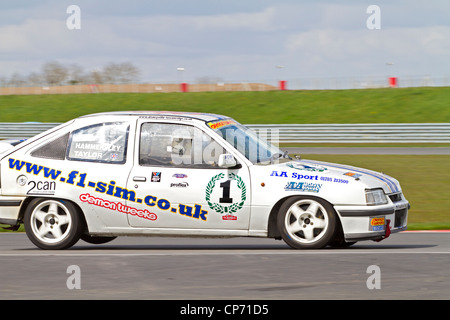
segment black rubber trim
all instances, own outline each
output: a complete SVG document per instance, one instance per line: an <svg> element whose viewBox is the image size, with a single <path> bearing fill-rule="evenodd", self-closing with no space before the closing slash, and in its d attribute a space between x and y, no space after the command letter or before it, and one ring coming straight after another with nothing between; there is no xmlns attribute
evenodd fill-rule
<svg viewBox="0 0 450 320"><path fill-rule="evenodd" d="M22 201L20 200L0 200L0 207L16 207L21 205Z"/></svg>
<svg viewBox="0 0 450 320"><path fill-rule="evenodd" d="M339 213L342 217L365 217L369 216L386 215L394 214L395 210L394 208L387 208L389 209L385 209L365 210L340 210Z"/></svg>

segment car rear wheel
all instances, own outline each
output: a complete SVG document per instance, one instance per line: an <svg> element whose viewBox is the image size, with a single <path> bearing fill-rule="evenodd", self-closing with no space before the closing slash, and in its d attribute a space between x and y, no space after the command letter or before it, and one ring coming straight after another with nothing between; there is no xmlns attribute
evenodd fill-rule
<svg viewBox="0 0 450 320"><path fill-rule="evenodd" d="M72 246L79 240L83 230L83 221L80 216L79 210L71 203L65 200L40 198L31 200L25 211L24 218L25 231L28 237L36 246L42 249L51 249L55 250L68 248Z"/></svg>
<svg viewBox="0 0 450 320"><path fill-rule="evenodd" d="M335 234L336 224L336 215L331 205L319 198L298 196L288 199L281 207L277 219L278 227L284 241L293 248L300 249L316 249L324 247L329 243Z"/></svg>

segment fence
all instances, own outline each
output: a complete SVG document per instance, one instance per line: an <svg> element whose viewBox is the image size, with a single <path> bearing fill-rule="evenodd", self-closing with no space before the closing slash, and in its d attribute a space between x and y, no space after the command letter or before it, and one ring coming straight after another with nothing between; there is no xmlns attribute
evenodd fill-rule
<svg viewBox="0 0 450 320"><path fill-rule="evenodd" d="M273 130L278 134L278 139L279 143L379 143L450 143L450 123L440 123L424 124L419 124L270 124L262 125L254 124L246 125L255 131L263 132L269 132ZM267 140L271 140L271 134L267 133Z"/></svg>
<svg viewBox="0 0 450 320"><path fill-rule="evenodd" d="M450 123L435 123L425 124L420 124L252 124L246 125L250 128L264 136L271 141L281 143L382 143L450 143ZM28 138L58 125L60 123L0 123L0 139L13 139Z"/></svg>
<svg viewBox="0 0 450 320"><path fill-rule="evenodd" d="M0 95L32 95L55 94L74 94L107 93L158 93L181 92L217 92L240 91L264 91L277 90L278 86L262 83L256 83L242 82L240 83L225 83L199 84L177 83L155 84L101 84L79 85L54 86L24 87L6 87L0 88Z"/></svg>
<svg viewBox="0 0 450 320"><path fill-rule="evenodd" d="M35 84L27 86L27 84L21 87L6 83L0 81L0 95L31 95L54 94L73 94L106 93L122 92L123 93L157 93L180 92L213 92L236 91L257 91L280 90L331 90L377 88L400 87L398 88L415 87L445 87L450 86L450 75L442 76L412 75L404 75L397 77L379 76L331 77L310 77L279 79L265 79L229 80L225 81L209 79L204 80L206 83L196 81L155 83L113 84L86 84L68 85L48 86L44 84L39 85ZM391 81L395 79L395 83Z"/></svg>

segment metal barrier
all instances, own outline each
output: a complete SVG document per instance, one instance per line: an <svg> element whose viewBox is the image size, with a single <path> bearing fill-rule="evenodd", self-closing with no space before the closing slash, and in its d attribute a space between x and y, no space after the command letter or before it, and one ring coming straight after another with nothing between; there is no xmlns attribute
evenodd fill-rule
<svg viewBox="0 0 450 320"><path fill-rule="evenodd" d="M278 139L279 143L362 143L366 142L371 143L450 143L450 123L424 123L416 124L406 123L404 124L265 124L251 124L247 126L261 133L267 132L267 140L276 140L275 136L278 129ZM273 133L268 133L272 130L276 131Z"/></svg>
<svg viewBox="0 0 450 320"><path fill-rule="evenodd" d="M0 123L0 139L14 139L29 138L54 127L61 123L36 123L32 122L28 123L29 122L21 123L14 123Z"/></svg>
<svg viewBox="0 0 450 320"><path fill-rule="evenodd" d="M450 123L423 123L421 124L249 124L248 127L259 133L271 141L281 143L363 143L361 142L373 143L450 143ZM27 138L31 137L58 125L60 123L0 123L0 139L14 139Z"/></svg>

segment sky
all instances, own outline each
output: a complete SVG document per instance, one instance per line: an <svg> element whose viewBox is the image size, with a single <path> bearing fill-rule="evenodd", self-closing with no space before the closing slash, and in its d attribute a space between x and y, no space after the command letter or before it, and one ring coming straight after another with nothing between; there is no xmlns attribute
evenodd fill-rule
<svg viewBox="0 0 450 320"><path fill-rule="evenodd" d="M405 76L425 75L433 77L450 76L450 0L345 0L341 1L321 0L136 0L18 0L0 0L0 77L8 77L15 73L26 75L32 72L40 72L44 63L55 60L65 65L77 64L87 70L96 70L108 63L131 62L141 70L140 82L157 82L194 81L206 77L228 81L243 81L324 77ZM68 22L74 24L73 12L66 12L71 4L79 7L79 28L68 28ZM378 13L366 9L375 4L379 9Z"/></svg>

